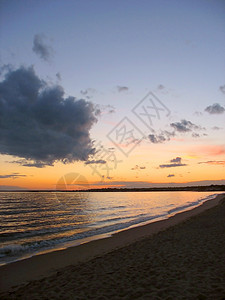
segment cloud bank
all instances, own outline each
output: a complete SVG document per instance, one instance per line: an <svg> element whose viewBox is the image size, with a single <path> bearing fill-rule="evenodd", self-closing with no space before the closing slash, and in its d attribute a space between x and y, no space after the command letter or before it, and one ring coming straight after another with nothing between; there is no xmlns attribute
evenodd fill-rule
<svg viewBox="0 0 225 300"><path fill-rule="evenodd" d="M89 132L94 123L97 121L93 104L83 99L79 100L73 97L64 98L64 89L60 86L50 86L44 81L39 78L32 67L28 68L20 67L19 69L8 71L0 85L0 153L16 156L23 159L17 162L27 166L42 167L48 165L52 165L57 161L68 163L76 161L84 161L88 160L88 156L95 153Z"/></svg>

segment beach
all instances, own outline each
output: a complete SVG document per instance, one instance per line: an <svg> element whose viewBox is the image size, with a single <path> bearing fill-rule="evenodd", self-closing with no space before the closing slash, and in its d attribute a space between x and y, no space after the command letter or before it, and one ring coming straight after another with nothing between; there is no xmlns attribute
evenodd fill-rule
<svg viewBox="0 0 225 300"><path fill-rule="evenodd" d="M2 291L0 295L0 299L225 299L225 195L220 195L215 199L207 201L200 206L191 210L177 214L168 219L122 231L104 239L97 240L75 247L36 256L0 267L0 286Z"/></svg>

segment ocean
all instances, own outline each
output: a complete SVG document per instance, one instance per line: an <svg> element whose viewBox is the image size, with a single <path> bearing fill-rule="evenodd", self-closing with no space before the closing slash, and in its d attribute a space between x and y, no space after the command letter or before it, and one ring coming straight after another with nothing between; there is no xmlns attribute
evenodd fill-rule
<svg viewBox="0 0 225 300"><path fill-rule="evenodd" d="M87 242L91 240L109 236L114 233L125 229L167 218L179 212L191 209L199 205L205 201L213 198L220 193L210 192L198 192L176 191L174 192L0 192L0 265L42 253L65 248Z"/></svg>

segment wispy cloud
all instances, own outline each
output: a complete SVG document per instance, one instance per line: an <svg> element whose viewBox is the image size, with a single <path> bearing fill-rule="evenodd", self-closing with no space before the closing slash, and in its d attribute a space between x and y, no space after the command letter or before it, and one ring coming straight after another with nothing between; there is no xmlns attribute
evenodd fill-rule
<svg viewBox="0 0 225 300"><path fill-rule="evenodd" d="M117 86L118 93L119 92L125 92L129 90L130 89L126 86Z"/></svg>
<svg viewBox="0 0 225 300"><path fill-rule="evenodd" d="M93 97L97 92L97 90L93 88L87 88L85 89L80 91L80 92L82 95L83 96L88 99L94 98Z"/></svg>
<svg viewBox="0 0 225 300"><path fill-rule="evenodd" d="M10 174L0 175L0 179L9 179L7 178L15 179L23 177L27 177L28 176L23 174L17 173L14 173Z"/></svg>
<svg viewBox="0 0 225 300"><path fill-rule="evenodd" d="M96 106L95 104L95 112L96 116L101 116L105 114L111 114L115 112L115 107L114 107L111 105L101 105L97 104Z"/></svg>
<svg viewBox="0 0 225 300"><path fill-rule="evenodd" d="M160 90L161 90L165 89L164 85L160 84L159 84L157 88Z"/></svg>
<svg viewBox="0 0 225 300"><path fill-rule="evenodd" d="M200 162L197 164L202 164L217 165L225 165L225 161L217 161L213 160L215 161L208 161Z"/></svg>
<svg viewBox="0 0 225 300"><path fill-rule="evenodd" d="M36 161L28 159L18 159L20 160L10 161L10 163L14 163L22 166L30 167L43 168L47 166L53 166L53 162L46 162Z"/></svg>
<svg viewBox="0 0 225 300"><path fill-rule="evenodd" d="M203 113L198 111L197 111L193 114L197 116L198 116L198 117L203 115Z"/></svg>
<svg viewBox="0 0 225 300"><path fill-rule="evenodd" d="M133 170L143 170L147 168L145 166L141 166L137 165L134 167L130 169Z"/></svg>
<svg viewBox="0 0 225 300"><path fill-rule="evenodd" d="M4 185L0 185L0 190L5 191L3 190L8 191L12 191L23 190L27 190L27 188L22 187L18 186L14 186Z"/></svg>
<svg viewBox="0 0 225 300"><path fill-rule="evenodd" d="M172 174L170 174L166 177L170 177L168 178L173 177L176 175Z"/></svg>
<svg viewBox="0 0 225 300"><path fill-rule="evenodd" d="M59 73L60 72L56 73L56 77L60 82L62 79L61 74Z"/></svg>
<svg viewBox="0 0 225 300"><path fill-rule="evenodd" d="M53 55L53 50L51 46L46 44L45 42L46 38L43 34L37 34L34 36L33 43L33 49L32 47L33 52L37 54L39 57L45 61L49 61Z"/></svg>
<svg viewBox="0 0 225 300"><path fill-rule="evenodd" d="M170 89L166 88L163 84L159 84L157 87L157 92L164 94L168 94L172 91Z"/></svg>
<svg viewBox="0 0 225 300"><path fill-rule="evenodd" d="M211 128L213 129L211 130L221 130L222 128L217 126L215 126Z"/></svg>
<svg viewBox="0 0 225 300"><path fill-rule="evenodd" d="M225 85L221 86L219 88L221 92L225 94Z"/></svg>
<svg viewBox="0 0 225 300"><path fill-rule="evenodd" d="M196 138L200 137L200 134L196 133L192 133L192 137Z"/></svg>

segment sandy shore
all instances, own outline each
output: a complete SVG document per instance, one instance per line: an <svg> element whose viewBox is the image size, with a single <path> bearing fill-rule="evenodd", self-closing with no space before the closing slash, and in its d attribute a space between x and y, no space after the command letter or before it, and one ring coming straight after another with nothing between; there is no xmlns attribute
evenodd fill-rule
<svg viewBox="0 0 225 300"><path fill-rule="evenodd" d="M75 247L41 255L0 267L0 287L2 291L0 295L0 299L214 299L225 299L225 198L223 194L214 199L207 201L202 205L192 210L178 214L168 219L124 231L105 239L95 241Z"/></svg>

